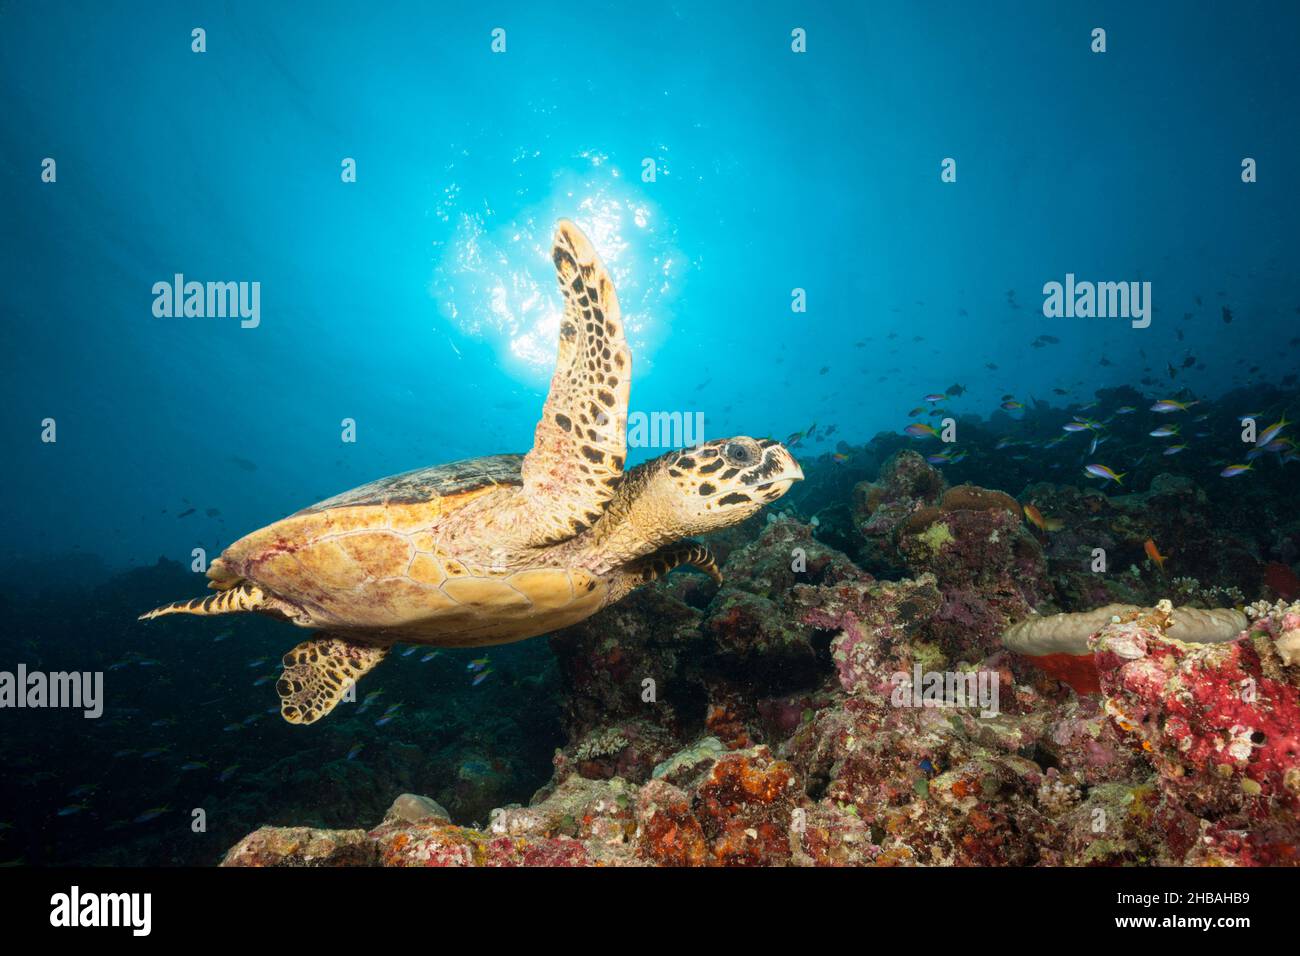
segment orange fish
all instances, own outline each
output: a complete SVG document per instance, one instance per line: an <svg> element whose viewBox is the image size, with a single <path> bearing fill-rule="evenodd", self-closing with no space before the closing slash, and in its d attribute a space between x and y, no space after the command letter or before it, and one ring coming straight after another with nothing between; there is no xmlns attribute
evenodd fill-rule
<svg viewBox="0 0 1300 956"><path fill-rule="evenodd" d="M1144 548L1146 554L1163 572L1165 562L1168 556L1161 555L1153 539L1150 538L1145 541Z"/></svg>
<svg viewBox="0 0 1300 956"><path fill-rule="evenodd" d="M1032 524L1046 532L1055 532L1061 530L1064 524L1061 519L1047 518L1032 504L1028 504L1023 507L1025 515Z"/></svg>

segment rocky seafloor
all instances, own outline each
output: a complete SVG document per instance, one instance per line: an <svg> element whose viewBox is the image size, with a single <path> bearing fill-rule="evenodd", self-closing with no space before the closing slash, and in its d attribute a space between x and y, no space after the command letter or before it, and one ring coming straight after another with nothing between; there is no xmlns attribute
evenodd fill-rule
<svg viewBox="0 0 1300 956"><path fill-rule="evenodd" d="M431 797L395 792L389 812L342 828L267 826L250 833L225 854L224 865L548 866L865 865L1293 865L1300 861L1300 609L1293 566L1300 522L1260 513L1247 520L1183 475L1155 474L1141 493L1111 493L1045 483L1027 484L1020 495L950 481L917 453L894 445L860 470L815 469L784 512L761 516L710 540L726 577L721 588L702 575L678 572L548 640L559 669L563 745L554 752L551 778L526 802L493 809L479 825L460 825ZM1112 603L1134 606L1100 625L1064 670L1003 646L1007 626L1040 613L1083 611ZM1246 626L1232 641L1186 644L1169 636L1170 606L1244 609ZM1153 561L1143 546L1151 539L1177 560ZM1051 518L1052 532L1027 519L1026 505Z"/></svg>

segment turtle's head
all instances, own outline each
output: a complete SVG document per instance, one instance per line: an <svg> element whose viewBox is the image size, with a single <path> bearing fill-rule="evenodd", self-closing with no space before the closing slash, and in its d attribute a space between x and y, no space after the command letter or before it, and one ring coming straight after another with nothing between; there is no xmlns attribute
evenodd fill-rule
<svg viewBox="0 0 1300 956"><path fill-rule="evenodd" d="M674 537L708 532L736 524L781 498L795 482L803 478L802 470L791 454L778 442L769 439L757 440L744 436L715 440L665 455L650 464L658 465L645 490L670 517L676 527Z"/></svg>

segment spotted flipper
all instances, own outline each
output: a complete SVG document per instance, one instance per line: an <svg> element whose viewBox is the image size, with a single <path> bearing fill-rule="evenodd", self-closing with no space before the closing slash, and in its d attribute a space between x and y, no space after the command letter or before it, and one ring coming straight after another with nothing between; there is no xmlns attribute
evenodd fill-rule
<svg viewBox="0 0 1300 956"><path fill-rule="evenodd" d="M249 584L240 584L226 589L208 597L170 603L140 615L139 620L149 620L170 614L215 615L261 611L275 611L275 605L259 587Z"/></svg>
<svg viewBox="0 0 1300 956"><path fill-rule="evenodd" d="M623 566L615 572L616 577L609 603L617 600L636 588L664 576L677 567L689 565L706 574L719 584L723 583L723 577L714 557L708 547L700 542L688 539L664 547L648 555L636 559Z"/></svg>
<svg viewBox="0 0 1300 956"><path fill-rule="evenodd" d="M566 539L587 529L600 517L621 478L626 454L625 431L632 361L614 285L590 242L570 221L559 222L551 252L565 306L560 328L557 364L541 419L536 426L533 446L522 463L523 492L520 501L528 517L522 524L528 543L538 545Z"/></svg>
<svg viewBox="0 0 1300 956"><path fill-rule="evenodd" d="M331 635L323 635L298 645L282 658L284 670L276 686L281 700L281 714L286 721L297 724L310 724L331 712L352 685L387 656L388 648L354 641Z"/></svg>

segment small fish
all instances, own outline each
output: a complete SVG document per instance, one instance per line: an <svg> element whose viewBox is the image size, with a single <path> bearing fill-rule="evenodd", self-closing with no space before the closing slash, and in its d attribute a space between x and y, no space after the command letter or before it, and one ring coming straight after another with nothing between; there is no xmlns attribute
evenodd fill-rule
<svg viewBox="0 0 1300 956"><path fill-rule="evenodd" d="M908 412L908 417L914 417L926 411L925 406L917 406Z"/></svg>
<svg viewBox="0 0 1300 956"><path fill-rule="evenodd" d="M1055 532L1061 530L1064 526L1064 522L1060 519L1045 517L1035 505L1031 503L1024 506L1024 513L1031 523L1045 532Z"/></svg>
<svg viewBox="0 0 1300 956"><path fill-rule="evenodd" d="M1002 403L1000 407L1005 410L1010 411L1014 411L1023 410L1025 406L1021 402L1014 400L1007 400Z"/></svg>
<svg viewBox="0 0 1300 956"><path fill-rule="evenodd" d="M949 397L946 393L931 393L924 396L923 401L933 404L944 401Z"/></svg>
<svg viewBox="0 0 1300 956"><path fill-rule="evenodd" d="M440 654L440 652L435 650L424 654L420 659L420 663L426 663L432 660Z"/></svg>
<svg viewBox="0 0 1300 956"><path fill-rule="evenodd" d="M394 714L392 715L388 715L382 716L375 721L374 723L376 727L382 727L392 722L399 715Z"/></svg>
<svg viewBox="0 0 1300 956"><path fill-rule="evenodd" d="M416 646L412 645L407 648L400 656L404 658L412 655L416 650Z"/></svg>
<svg viewBox="0 0 1300 956"><path fill-rule="evenodd" d="M232 779L241 765L235 764L228 767L222 770L218 778L218 782L224 783Z"/></svg>
<svg viewBox="0 0 1300 956"><path fill-rule="evenodd" d="M849 456L847 454L836 452L831 455L831 459L837 462L842 462L848 460Z"/></svg>
<svg viewBox="0 0 1300 956"><path fill-rule="evenodd" d="M253 682L253 686L256 687L262 686L269 682L277 679L279 675L263 675Z"/></svg>
<svg viewBox="0 0 1300 956"><path fill-rule="evenodd" d="M1164 400L1160 400L1151 406L1150 410L1157 413L1169 413L1179 411L1185 411L1199 402L1195 401L1184 403L1169 399Z"/></svg>
<svg viewBox="0 0 1300 956"><path fill-rule="evenodd" d="M190 761L181 765L179 769L183 772L187 772L201 770L209 768L209 764L205 762L195 761Z"/></svg>
<svg viewBox="0 0 1300 956"><path fill-rule="evenodd" d="M1072 421L1062 426L1064 431L1073 433L1089 430L1093 427L1086 422L1076 421Z"/></svg>
<svg viewBox="0 0 1300 956"><path fill-rule="evenodd" d="M904 430L906 434L915 438L928 437L938 438L939 434L932 426L922 423L914 423L907 426Z"/></svg>
<svg viewBox="0 0 1300 956"><path fill-rule="evenodd" d="M239 723L230 723L223 727L223 732L236 732L243 729L243 725Z"/></svg>
<svg viewBox="0 0 1300 956"><path fill-rule="evenodd" d="M1088 474L1108 480L1114 481L1118 484L1122 484L1122 479L1126 473L1122 473L1116 474L1112 469L1107 466L1099 464L1089 464L1084 469Z"/></svg>
<svg viewBox="0 0 1300 956"><path fill-rule="evenodd" d="M1220 476L1229 478L1241 475L1253 469L1253 466L1248 464L1237 464L1235 465L1230 465L1220 472Z"/></svg>
<svg viewBox="0 0 1300 956"><path fill-rule="evenodd" d="M1161 555L1153 539L1147 538L1144 544L1144 550L1146 554L1158 567L1163 572L1168 555Z"/></svg>
<svg viewBox="0 0 1300 956"><path fill-rule="evenodd" d="M1171 445L1164 450L1162 454L1166 456L1170 456L1178 454L1187 448L1187 444L1181 443L1179 444Z"/></svg>
<svg viewBox="0 0 1300 956"><path fill-rule="evenodd" d="M89 809L88 803L78 803L65 806L57 811L58 817L66 817L79 814L84 811Z"/></svg>
<svg viewBox="0 0 1300 956"><path fill-rule="evenodd" d="M133 819L134 823L140 824L149 822L169 812L171 808L168 806L163 806L148 809Z"/></svg>
<svg viewBox="0 0 1300 956"><path fill-rule="evenodd" d="M1290 424L1284 417L1281 420L1267 427L1263 433L1256 440L1256 446L1266 446L1284 429Z"/></svg>
<svg viewBox="0 0 1300 956"><path fill-rule="evenodd" d="M176 518L183 518L195 513L196 509L192 507L187 510L178 514Z"/></svg>
<svg viewBox="0 0 1300 956"><path fill-rule="evenodd" d="M1172 426L1162 426L1148 433L1150 436L1160 438L1169 437L1177 435L1179 431L1179 426L1174 425Z"/></svg>
<svg viewBox="0 0 1300 956"><path fill-rule="evenodd" d="M1136 406L1126 405L1116 409L1116 414L1120 415L1133 414L1136 410Z"/></svg>
<svg viewBox="0 0 1300 956"><path fill-rule="evenodd" d="M347 752L345 759L350 761L355 759L365 748L364 744L358 742L352 745Z"/></svg>
<svg viewBox="0 0 1300 956"><path fill-rule="evenodd" d="M475 659L468 663L466 669L472 672L480 671L488 665L489 661L489 657L482 657L484 658Z"/></svg>
<svg viewBox="0 0 1300 956"><path fill-rule="evenodd" d="M246 665L248 669L251 669L259 667L266 663L270 659L267 657L260 657L250 662Z"/></svg>
<svg viewBox="0 0 1300 956"><path fill-rule="evenodd" d="M477 686L485 680L493 673L493 669L489 667L477 674L471 682L471 686Z"/></svg>

